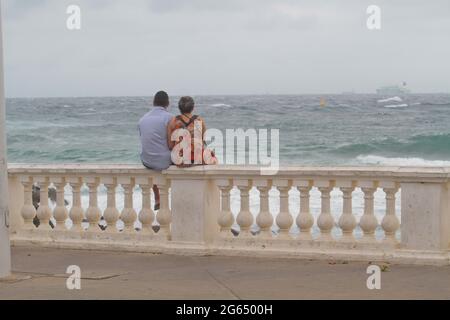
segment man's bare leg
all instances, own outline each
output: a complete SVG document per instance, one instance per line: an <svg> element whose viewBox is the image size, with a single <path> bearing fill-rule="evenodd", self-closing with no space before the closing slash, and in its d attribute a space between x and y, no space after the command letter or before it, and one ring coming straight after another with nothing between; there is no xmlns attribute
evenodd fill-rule
<svg viewBox="0 0 450 320"><path fill-rule="evenodd" d="M155 211L159 210L160 206L160 198L159 187L158 189L157 185L153 185L153 189L155 201L154 211L155 209Z"/></svg>

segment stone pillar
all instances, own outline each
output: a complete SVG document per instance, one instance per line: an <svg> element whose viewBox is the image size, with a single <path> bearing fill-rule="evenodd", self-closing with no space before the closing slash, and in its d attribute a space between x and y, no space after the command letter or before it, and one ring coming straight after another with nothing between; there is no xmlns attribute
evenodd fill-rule
<svg viewBox="0 0 450 320"><path fill-rule="evenodd" d="M82 226L82 222L84 218L84 213L83 209L81 205L81 190L83 183L82 178L79 177L67 178L68 183L72 186L72 207L69 213L69 216L72 222L72 226L71 230L80 232L84 230Z"/></svg>
<svg viewBox="0 0 450 320"><path fill-rule="evenodd" d="M385 233L385 240L397 243L396 236L396 232L400 226L400 222L396 215L396 194L399 187L397 183L393 182L387 182L380 185L385 193L386 205L386 212L381 224L383 229Z"/></svg>
<svg viewBox="0 0 450 320"><path fill-rule="evenodd" d="M376 191L378 186L377 182L369 181L360 181L359 185L364 194L364 211L363 215L360 220L359 224L363 232L363 240L368 241L375 241L375 231L378 225L378 221L374 214L374 194Z"/></svg>
<svg viewBox="0 0 450 320"><path fill-rule="evenodd" d="M450 246L450 183L426 183L405 182L401 184L401 241L403 248L414 250L427 250L431 251L448 250Z"/></svg>
<svg viewBox="0 0 450 320"><path fill-rule="evenodd" d="M48 188L50 184L49 178L40 176L35 179L39 183L40 191L40 199L39 206L37 212L37 216L40 222L39 227L40 230L46 230L48 231L53 229L49 226L49 222L52 217L52 212L48 205L49 203L48 192Z"/></svg>
<svg viewBox="0 0 450 320"><path fill-rule="evenodd" d="M171 183L172 216L171 233L172 241L196 244L207 244L212 242L218 237L220 229L218 222L220 209L219 200L219 189L215 184L214 180L208 178L199 173L195 175L191 175L187 174L176 176L169 176Z"/></svg>
<svg viewBox="0 0 450 320"><path fill-rule="evenodd" d="M345 180L343 181L338 181L337 184L342 192L343 196L343 200L342 213L339 219L338 224L342 231L342 236L341 240L345 240L354 241L353 232L356 226L357 226L357 222L355 217L353 213L352 204L352 194L355 188L355 183L352 181Z"/></svg>
<svg viewBox="0 0 450 320"><path fill-rule="evenodd" d="M89 189L89 206L86 212L86 217L89 223L89 227L88 227L87 231L92 232L97 232L101 230L98 225L99 221L101 217L101 212L98 206L98 187L100 182L99 178L93 177L84 178Z"/></svg>
<svg viewBox="0 0 450 320"><path fill-rule="evenodd" d="M9 222L8 199L8 187L7 168L6 145L5 114L4 80L3 75L3 48L1 12L1 7L0 9L0 277L4 277L9 276L11 269L11 259L9 235Z"/></svg>
<svg viewBox="0 0 450 320"><path fill-rule="evenodd" d="M153 234L152 225L155 219L155 215L151 207L151 203L150 199L151 195L151 189L153 185L153 181L151 177L137 177L135 182L139 185L142 191L142 207L139 213L138 218L142 225L142 232L145 233Z"/></svg>
<svg viewBox="0 0 450 320"><path fill-rule="evenodd" d="M118 231L117 226L117 222L120 216L120 214L116 206L116 198L117 178L111 177L102 177L102 181L104 185L107 189L107 207L105 210L103 215L107 225L106 231L110 233L117 233Z"/></svg>
<svg viewBox="0 0 450 320"><path fill-rule="evenodd" d="M317 220L317 224L321 232L321 239L331 240L332 238L331 234L332 230L335 225L335 221L331 213L331 209L330 194L334 186L334 182L326 181L317 181L316 185L321 193L321 212Z"/></svg>
<svg viewBox="0 0 450 320"><path fill-rule="evenodd" d="M242 180L235 180L234 182L240 191L240 202L241 202L239 214L237 216L236 221L240 227L239 237L251 237L250 229L253 224L254 220L253 216L249 210L250 204L249 192L252 187L252 181L247 179Z"/></svg>
<svg viewBox="0 0 450 320"><path fill-rule="evenodd" d="M259 236L266 238L272 238L272 230L271 230L274 220L269 208L269 192L272 186L272 181L265 179L255 179L254 184L260 193L260 211L256 219L257 224L260 228L260 232Z"/></svg>
<svg viewBox="0 0 450 320"><path fill-rule="evenodd" d="M230 209L230 192L232 188L232 182L228 179L224 179L222 180L217 180L216 183L217 187L220 189L221 201L221 206L218 219L218 223L220 227L220 232L222 237L232 237L231 228L233 224L235 219Z"/></svg>
<svg viewBox="0 0 450 320"><path fill-rule="evenodd" d="M134 224L137 219L137 214L133 206L133 192L135 184L135 178L130 178L122 177L117 180L122 186L124 190L124 207L121 213L120 218L124 223L124 227L123 232L135 232Z"/></svg>
<svg viewBox="0 0 450 320"><path fill-rule="evenodd" d="M65 223L68 218L69 214L66 208L65 204L64 193L64 189L66 185L66 181L65 178L53 178L53 182L56 188L57 199L56 197L57 204L54 210L53 215L56 221L55 230L66 230L66 226Z"/></svg>
<svg viewBox="0 0 450 320"><path fill-rule="evenodd" d="M157 234L157 237L166 240L171 240L171 232L172 214L171 210L169 206L169 194L170 182L167 178L160 175L157 175L154 182L157 186L159 190L160 196L160 208L157 213L156 219L160 226L160 228ZM183 200L183 195L180 199L178 200ZM189 198L185 200L189 203Z"/></svg>
<svg viewBox="0 0 450 320"><path fill-rule="evenodd" d="M292 216L289 210L289 191L292 185L290 181L286 180L274 180L273 183L275 187L279 190L280 194L280 210L275 220L277 225L279 229L277 238L282 239L290 239L290 233L289 233L294 221Z"/></svg>
<svg viewBox="0 0 450 320"><path fill-rule="evenodd" d="M305 180L295 181L294 179L294 184L300 192L300 211L296 219L296 223L300 231L299 240L308 240L312 239L311 230L314 224L314 218L310 211L310 192L312 188L313 182L311 181L303 181Z"/></svg>

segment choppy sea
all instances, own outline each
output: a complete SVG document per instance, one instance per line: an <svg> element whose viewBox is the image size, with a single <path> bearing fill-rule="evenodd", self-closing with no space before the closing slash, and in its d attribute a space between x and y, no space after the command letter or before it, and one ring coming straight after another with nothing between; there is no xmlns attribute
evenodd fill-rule
<svg viewBox="0 0 450 320"><path fill-rule="evenodd" d="M349 95L237 96L196 96L196 113L205 118L208 128L225 129L271 128L280 130L280 163L323 165L370 164L439 165L450 164L450 94L410 95L406 97L381 97L377 95ZM139 163L139 146L137 123L140 117L148 111L151 105L151 97L102 97L98 98L27 98L7 99L7 124L8 156L10 162L35 163L73 162L104 163ZM178 114L177 102L178 97L172 97L170 112Z"/></svg>

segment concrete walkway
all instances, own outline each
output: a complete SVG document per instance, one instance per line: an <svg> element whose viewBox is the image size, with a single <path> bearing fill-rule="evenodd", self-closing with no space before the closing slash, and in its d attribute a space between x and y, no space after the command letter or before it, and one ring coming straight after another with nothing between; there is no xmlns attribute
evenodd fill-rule
<svg viewBox="0 0 450 320"><path fill-rule="evenodd" d="M384 299L416 299L423 298L450 299L450 267L411 266L389 265L381 275L381 290L368 290L366 286L368 263L354 263L322 261L309 261L282 259L262 259L206 256L200 257L105 252L26 248L13 248L13 262L14 278L7 280L0 280L0 299L195 299ZM69 265L78 265L82 271L81 290L67 290L65 281L69 275L64 273Z"/></svg>

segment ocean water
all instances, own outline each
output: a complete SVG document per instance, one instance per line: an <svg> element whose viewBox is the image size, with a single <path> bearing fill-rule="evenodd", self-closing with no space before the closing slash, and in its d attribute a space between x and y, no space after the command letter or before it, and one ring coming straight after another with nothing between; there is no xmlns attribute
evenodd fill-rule
<svg viewBox="0 0 450 320"><path fill-rule="evenodd" d="M314 95L206 96L195 96L196 104L195 112L204 118L208 127L222 130L231 129L263 128L280 130L280 163L285 164L312 165L398 165L421 166L450 166L450 94L410 95L406 97L382 97L375 95L351 94L347 95ZM104 97L100 98L27 98L7 99L7 137L9 162L25 163L139 163L139 143L137 125L138 119L150 109L151 97ZM342 208L342 200L340 191L336 189L332 192L332 211L337 222ZM380 222L385 209L384 193L379 189L375 195L375 212ZM356 216L361 217L363 210L363 194L358 188L354 194L353 210ZM314 188L311 195L311 211L316 218L320 212L320 193ZM270 210L274 216L279 212L278 191L272 190L270 194ZM295 217L299 209L299 198L296 190L291 190L290 205L291 212ZM240 203L239 192L233 189L231 198L233 214L238 215ZM251 191L251 212L256 216L259 210L259 198L256 190ZM106 206L106 193L101 188L99 205L103 210ZM179 97L171 97L171 113L178 114L176 103ZM135 209L139 212L141 203L140 192L135 192ZM119 191L117 202L119 210L123 207L123 193ZM88 208L87 190L83 191L83 207ZM397 196L397 215L400 215L400 192ZM66 188L66 197L71 204L71 188ZM381 236L380 229L376 234Z"/></svg>
<svg viewBox="0 0 450 320"><path fill-rule="evenodd" d="M352 94L348 95L238 96L197 96L195 113L204 117L208 128L225 129L271 128L280 130L280 160L281 164L340 165L392 164L417 165L450 165L450 94L411 95L406 98ZM151 97L105 97L101 98L53 98L7 99L7 127L8 157L10 162L31 163L139 163L139 144L137 126L138 119L150 109ZM178 97L172 97L170 112L178 114L176 105ZM325 106L320 105L321 98L325 99Z"/></svg>

